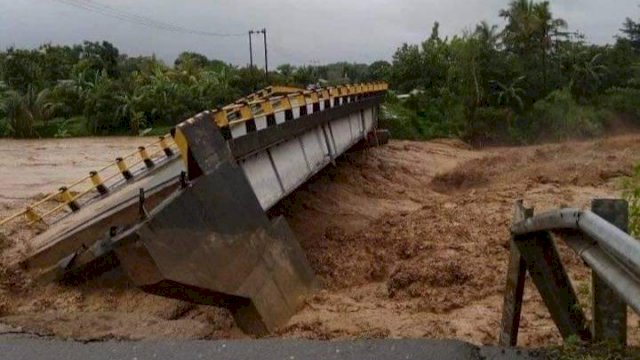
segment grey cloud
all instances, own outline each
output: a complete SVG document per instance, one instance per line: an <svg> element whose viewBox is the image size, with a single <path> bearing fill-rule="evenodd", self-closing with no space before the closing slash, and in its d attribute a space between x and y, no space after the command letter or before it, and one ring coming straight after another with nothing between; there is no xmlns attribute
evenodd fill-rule
<svg viewBox="0 0 640 360"><path fill-rule="evenodd" d="M418 43L428 36L434 21L440 22L443 35L452 35L472 27L481 20L502 24L497 12L506 6L507 0L306 0L246 0L242 1L222 0L215 1L197 0L177 1L165 0L96 0L119 9L195 29L213 32L244 33L249 29L266 27L269 31L271 63L323 63L342 60L368 62L380 59L390 59L395 49L403 42ZM71 7L52 0L0 0L0 46L33 47L45 42L62 43L75 43L86 40L109 40L128 53L134 55L154 53L169 62L182 50L196 51L237 64L245 64L248 60L247 37L214 38L167 32L139 26ZM572 28L584 32L593 43L604 43L612 41L625 17L639 17L638 0L616 0L605 3L601 0L557 0L551 2L555 15L566 19ZM257 44L257 52L262 51L261 45Z"/></svg>

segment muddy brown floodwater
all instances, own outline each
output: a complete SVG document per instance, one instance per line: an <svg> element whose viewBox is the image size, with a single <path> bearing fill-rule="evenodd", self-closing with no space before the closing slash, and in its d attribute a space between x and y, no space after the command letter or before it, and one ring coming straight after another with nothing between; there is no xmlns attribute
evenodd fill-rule
<svg viewBox="0 0 640 360"><path fill-rule="evenodd" d="M508 254L508 230L514 201L521 198L538 211L561 206L588 207L592 197L620 197L620 179L630 174L635 163L640 160L640 135L626 135L591 141L513 148L474 150L459 141L448 140L425 142L393 141L387 146L344 155L335 167L328 167L271 211L287 217L324 287L274 336L290 338L329 339L376 338L454 338L480 344L497 343ZM117 269L95 280L73 286L36 284L10 265L26 250L31 232L12 226L0 232L0 321L29 332L83 340L183 338L204 339L243 337L226 310L213 307L199 306L145 294L134 288ZM90 170L149 141L142 138L91 138L81 139L17 141L0 140L0 217L6 216L49 191L85 175ZM558 343L561 339L531 281L526 287L519 345L540 346ZM561 243L560 250L581 300L588 306L590 271ZM640 344L639 318L634 315L629 317L630 343Z"/></svg>

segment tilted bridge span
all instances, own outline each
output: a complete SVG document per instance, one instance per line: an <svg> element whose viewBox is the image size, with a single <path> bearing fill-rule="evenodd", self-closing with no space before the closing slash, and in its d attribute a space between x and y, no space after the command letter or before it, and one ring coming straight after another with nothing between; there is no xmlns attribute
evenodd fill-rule
<svg viewBox="0 0 640 360"><path fill-rule="evenodd" d="M10 217L0 221L0 226L13 221L44 225L47 229L32 240L33 250L20 262L20 266L42 281L55 281L71 276L94 274L119 264L136 285L146 292L201 304L224 306L230 309L239 326L248 333L264 335L286 322L317 287L314 275L299 244L283 218L270 218L265 212L357 143L380 144L388 141L388 133L377 130L379 108L387 89L387 84L375 83L306 91L288 87L271 87L251 95L223 108L201 113L181 123L158 141L91 173L85 178L65 187Z"/></svg>

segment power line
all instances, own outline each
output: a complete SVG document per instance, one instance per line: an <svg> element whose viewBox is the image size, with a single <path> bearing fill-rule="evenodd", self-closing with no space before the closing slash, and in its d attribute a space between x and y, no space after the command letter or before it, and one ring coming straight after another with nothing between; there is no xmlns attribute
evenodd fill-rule
<svg viewBox="0 0 640 360"><path fill-rule="evenodd" d="M132 16L128 16L114 12L105 10L83 2L71 0L54 0L54 1L68 5L77 8L91 12L97 13L105 16L125 21L139 25L156 27L162 30L173 31L178 30L168 24L155 24L149 21L141 21Z"/></svg>
<svg viewBox="0 0 640 360"><path fill-rule="evenodd" d="M80 9L134 24L171 32L213 37L235 37L244 36L244 33L220 33L203 31L192 29L177 25L152 19L148 17L138 15L121 10L108 5L101 4L92 0L52 0L54 1Z"/></svg>

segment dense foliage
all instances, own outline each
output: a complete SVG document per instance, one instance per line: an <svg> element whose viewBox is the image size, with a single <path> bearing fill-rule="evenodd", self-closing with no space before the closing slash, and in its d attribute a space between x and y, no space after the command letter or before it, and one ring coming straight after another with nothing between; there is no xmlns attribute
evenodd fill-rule
<svg viewBox="0 0 640 360"><path fill-rule="evenodd" d="M482 22L475 29L450 39L439 36L439 25L435 23L431 36L420 45L403 44L395 54L389 72L390 85L399 92L412 94L405 102L388 102L386 114L388 124L400 134L414 138L423 138L447 136L460 137L478 144L531 142L552 139L593 136L622 121L640 124L640 72L640 24L627 18L615 44L602 46L587 44L581 34L569 31L567 22L553 17L548 1L513 0L499 15L507 22L504 28Z"/></svg>
<svg viewBox="0 0 640 360"><path fill-rule="evenodd" d="M305 87L311 84L330 85L378 80L388 81L392 89L383 111L384 123L396 137L423 139L435 137L459 137L479 145L498 143L522 143L563 138L593 136L619 123L640 124L640 24L631 19L621 20L622 28L615 44L600 46L587 43L581 34L570 31L566 22L553 16L548 1L512 0L498 15L506 20L503 28L484 22L458 36L443 38L439 32L439 24L435 23L430 36L419 45L404 44L398 48L391 62L379 61L369 64L339 63L321 66L293 66L285 63L269 74L270 83ZM108 42L96 43L87 42L74 46L44 45L34 50L10 48L0 54L0 135L19 137L138 133L147 127L161 131L200 111L220 106L267 84L263 72L257 68L237 67L196 53L184 52L170 66L153 57L128 57Z"/></svg>
<svg viewBox="0 0 640 360"><path fill-rule="evenodd" d="M97 43L86 42L75 46L57 46L46 44L35 50L29 50L10 48L0 54L0 135L19 137L95 135L132 133L137 134L146 127L162 131L200 111L221 106L266 85L263 71L256 68L236 67L217 60L211 60L199 53L183 52L170 67L154 57L129 57L120 53L118 49L108 42ZM271 83L304 87L315 82L345 83L369 81L373 79L367 65L338 63L319 67L297 67L283 65L269 75Z"/></svg>

